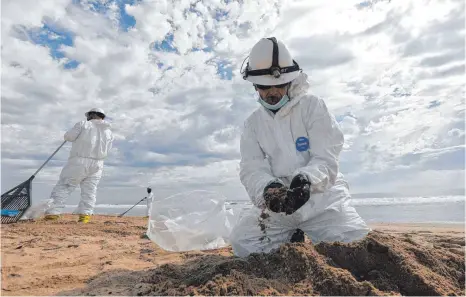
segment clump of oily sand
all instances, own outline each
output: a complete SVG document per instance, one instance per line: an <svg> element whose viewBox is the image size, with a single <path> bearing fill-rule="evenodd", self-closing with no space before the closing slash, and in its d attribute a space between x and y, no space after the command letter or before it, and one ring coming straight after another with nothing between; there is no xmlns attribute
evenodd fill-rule
<svg viewBox="0 0 466 297"><path fill-rule="evenodd" d="M271 188L265 193L264 194L264 199L266 202L267 207L273 211L278 212L282 212L285 210L287 202L287 189L285 188Z"/></svg>
<svg viewBox="0 0 466 297"><path fill-rule="evenodd" d="M288 195L290 190L283 188L270 188L264 195L264 199L266 203L267 208L275 212L281 213L292 214L309 200L309 196L305 195L294 195L292 196Z"/></svg>
<svg viewBox="0 0 466 297"><path fill-rule="evenodd" d="M86 288L72 291L76 295L94 295L119 287L111 294L132 295L291 295L345 295L349 296L374 295L414 295L418 296L435 295L464 295L465 261L464 254L454 253L440 246L429 247L408 239L372 231L365 239L350 244L336 243L320 243L316 245L309 243L288 243L268 254L253 254L244 259L212 253L190 257L183 264L166 264L150 270L126 272L126 276L120 273L112 279L110 275L103 274L91 280Z"/></svg>

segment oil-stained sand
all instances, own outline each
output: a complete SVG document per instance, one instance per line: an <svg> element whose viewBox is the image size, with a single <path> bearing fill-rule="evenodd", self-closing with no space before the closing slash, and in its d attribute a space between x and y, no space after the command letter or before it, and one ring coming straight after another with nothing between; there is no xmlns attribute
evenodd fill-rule
<svg viewBox="0 0 466 297"><path fill-rule="evenodd" d="M76 224L77 216L68 215L56 222L24 222L2 226L2 295L224 295L418 295L465 295L464 284L464 225L406 224L383 224L371 226L376 230L365 239L354 244L322 243L315 246L309 242L283 245L281 249L268 255L258 254L242 259L234 257L230 248L209 251L177 253L167 252L142 236L147 226L147 219L131 217L94 216L89 224Z"/></svg>
<svg viewBox="0 0 466 297"><path fill-rule="evenodd" d="M255 254L245 259L228 256L214 255L200 255L182 264L169 264L133 275L133 281L120 293L131 295L359 295L413 295L417 296L438 295L464 295L464 280L465 274L464 255L456 245L463 247L461 240L446 240L443 244L432 247L420 245L409 236L400 238L373 231L366 239L354 244L322 243L314 246L310 243L289 244L282 246L279 250L269 254ZM101 289L106 285L114 286L110 277L102 275L90 282L87 288L73 293L86 294L109 294Z"/></svg>

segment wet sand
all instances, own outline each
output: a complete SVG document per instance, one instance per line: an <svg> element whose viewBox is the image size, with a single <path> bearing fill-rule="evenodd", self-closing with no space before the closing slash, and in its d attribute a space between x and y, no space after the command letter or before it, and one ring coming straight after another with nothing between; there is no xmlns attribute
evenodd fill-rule
<svg viewBox="0 0 466 297"><path fill-rule="evenodd" d="M89 224L77 224L77 216L67 215L57 222L46 222L42 220L3 225L1 230L2 246L2 295L157 295L359 295L465 295L464 226L445 224L378 224L370 226L375 230L366 239L352 244L324 243L314 245L310 242L284 245L280 250L266 255L254 255L244 259L234 258L230 248L201 252L197 251L180 253L166 252L144 237L147 220L141 217L94 216Z"/></svg>

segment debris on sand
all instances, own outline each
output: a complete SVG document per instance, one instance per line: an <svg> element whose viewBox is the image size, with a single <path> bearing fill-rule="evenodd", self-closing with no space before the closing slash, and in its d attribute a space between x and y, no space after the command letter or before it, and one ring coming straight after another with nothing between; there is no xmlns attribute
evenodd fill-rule
<svg viewBox="0 0 466 297"><path fill-rule="evenodd" d="M426 246L403 238L372 231L365 239L350 244L336 243L321 243L314 245L307 243L287 243L271 253L253 254L246 258L241 258L216 254L203 254L182 264L166 264L152 270L128 273L128 277L136 277L140 282L128 282L128 286L124 288L120 287L120 294L127 295L291 295L343 295L350 296L373 295L377 296L384 295L426 296L431 295L464 295L465 258L464 254L452 253L447 248ZM81 295L98 293L102 288L102 282L98 278L89 282L88 288L73 293ZM123 276L119 276L119 284L122 284ZM101 276L102 280L109 277Z"/></svg>
<svg viewBox="0 0 466 297"><path fill-rule="evenodd" d="M267 237L266 228L266 226L265 221L271 216L266 212L265 208L264 210L262 210L261 214L259 217L259 225L260 229L263 234L263 236L258 240L262 241L266 240L270 240L271 239Z"/></svg>

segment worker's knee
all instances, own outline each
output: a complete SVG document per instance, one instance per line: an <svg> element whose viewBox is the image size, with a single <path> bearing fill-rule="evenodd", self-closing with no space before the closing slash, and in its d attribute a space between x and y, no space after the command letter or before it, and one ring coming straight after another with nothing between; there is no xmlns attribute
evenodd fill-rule
<svg viewBox="0 0 466 297"><path fill-rule="evenodd" d="M300 225L300 227L311 239L315 243L322 241L331 242L337 241L340 242L350 242L359 240L365 237L371 230L359 215L354 208L350 206L345 206L340 211L330 210L325 212L317 217L307 221Z"/></svg>
<svg viewBox="0 0 466 297"><path fill-rule="evenodd" d="M289 241L292 231L290 228L273 224L273 226L269 226L268 224L260 224L256 216L250 216L246 217L243 217L233 229L230 235L230 242L235 256L242 257L246 257L252 253L268 253L275 249L280 247L280 245Z"/></svg>

